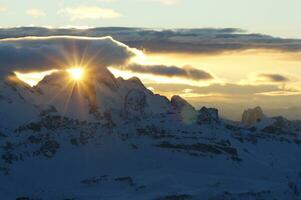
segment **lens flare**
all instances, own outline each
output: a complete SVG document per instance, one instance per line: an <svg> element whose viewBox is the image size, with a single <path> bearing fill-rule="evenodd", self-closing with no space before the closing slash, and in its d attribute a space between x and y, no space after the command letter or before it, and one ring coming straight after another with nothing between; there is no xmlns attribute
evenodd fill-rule
<svg viewBox="0 0 301 200"><path fill-rule="evenodd" d="M79 81L83 79L85 73L83 68L81 67L75 67L73 68L67 69L67 70L69 73L71 78L76 81Z"/></svg>

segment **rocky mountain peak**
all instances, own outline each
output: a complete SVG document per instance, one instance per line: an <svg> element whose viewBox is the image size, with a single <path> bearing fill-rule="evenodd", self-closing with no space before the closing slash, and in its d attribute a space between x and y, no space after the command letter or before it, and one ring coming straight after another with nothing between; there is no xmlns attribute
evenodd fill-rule
<svg viewBox="0 0 301 200"><path fill-rule="evenodd" d="M171 104L175 111L181 112L184 109L195 110L195 108L184 99L178 95L173 95L175 96L172 96L171 100Z"/></svg>
<svg viewBox="0 0 301 200"><path fill-rule="evenodd" d="M175 113L179 116L181 121L188 124L193 123L196 121L197 113L194 107L181 97L177 95L173 95L171 99L171 105Z"/></svg>

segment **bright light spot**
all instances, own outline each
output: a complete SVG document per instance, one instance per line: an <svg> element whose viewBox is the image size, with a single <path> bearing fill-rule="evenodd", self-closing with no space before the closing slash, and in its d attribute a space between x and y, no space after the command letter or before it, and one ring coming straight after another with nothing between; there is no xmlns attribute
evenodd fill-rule
<svg viewBox="0 0 301 200"><path fill-rule="evenodd" d="M152 87L147 87L147 89L154 92L156 90Z"/></svg>
<svg viewBox="0 0 301 200"><path fill-rule="evenodd" d="M136 49L134 49L135 53L136 57L135 55L132 59L131 57L131 62L135 63L144 64L152 64L147 58L147 57L143 52L143 51Z"/></svg>
<svg viewBox="0 0 301 200"><path fill-rule="evenodd" d="M71 78L76 81L82 80L84 76L84 69L80 67L76 67L72 68L66 70L70 73Z"/></svg>

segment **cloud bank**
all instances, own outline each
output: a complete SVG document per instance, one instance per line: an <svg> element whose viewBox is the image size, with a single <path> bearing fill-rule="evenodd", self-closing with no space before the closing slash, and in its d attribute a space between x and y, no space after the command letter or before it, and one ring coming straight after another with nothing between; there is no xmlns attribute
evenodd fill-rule
<svg viewBox="0 0 301 200"><path fill-rule="evenodd" d="M115 27L93 28L83 30L75 29L51 29L39 27L21 27L17 28L0 29L0 38L20 37L29 36L71 35L74 36L80 36L99 37L111 35L115 39L131 47L142 49L148 52L158 53L162 52L189 53L213 54L231 51L235 51L251 49L266 49L290 52L297 52L301 51L301 39L287 39L269 36L269 35L247 33L240 29L232 28L214 29L210 28L196 29L161 29L163 30L154 29ZM84 16L75 14L79 17Z"/></svg>
<svg viewBox="0 0 301 200"><path fill-rule="evenodd" d="M131 59L138 55L140 51L117 41L110 37L89 37L67 36L50 36L46 37L30 37L6 39L0 39L0 74L5 75L13 71L24 72L37 71L41 71L53 69L63 69L75 66L86 66L95 71L98 71L104 68L110 67L121 68L134 72L151 74L169 77L177 77L196 80L208 80L213 79L213 76L204 71L187 66L182 68L176 66L154 65L144 65L130 63Z"/></svg>
<svg viewBox="0 0 301 200"><path fill-rule="evenodd" d="M8 73L16 70L21 71L44 70L64 68L76 65L89 65L89 67L99 68L98 69L112 65L125 65L130 59L136 55L137 51L109 37L88 38L84 37L58 36L56 37L28 37L16 39L4 39L0 40L0 73Z"/></svg>

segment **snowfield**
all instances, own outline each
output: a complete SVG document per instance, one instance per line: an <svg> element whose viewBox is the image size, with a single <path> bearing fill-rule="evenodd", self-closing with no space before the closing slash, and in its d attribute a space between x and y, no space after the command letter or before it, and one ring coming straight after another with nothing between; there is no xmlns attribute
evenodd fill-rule
<svg viewBox="0 0 301 200"><path fill-rule="evenodd" d="M242 124L220 119L216 109L203 108L197 111L180 96L174 96L171 101L146 89L138 78L127 79L115 78L107 71L98 78L91 79L88 84L88 92L81 92L79 88L62 88L64 76L50 75L33 88L17 80L1 80L0 88L0 199L7 200L13 199L24 200L127 200L204 200L257 200L261 199L272 200L294 200L301 199L301 121L289 121L281 117L265 118L251 127L247 127Z"/></svg>

